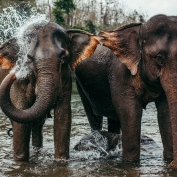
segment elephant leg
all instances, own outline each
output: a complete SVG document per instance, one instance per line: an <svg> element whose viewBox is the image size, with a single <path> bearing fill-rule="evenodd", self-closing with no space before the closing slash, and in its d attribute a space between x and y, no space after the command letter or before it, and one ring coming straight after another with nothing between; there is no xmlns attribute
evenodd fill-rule
<svg viewBox="0 0 177 177"><path fill-rule="evenodd" d="M55 159L64 159L64 160L69 158L69 149L70 141L71 123L71 91L65 91L65 93L61 95L61 96L57 102L54 107L54 145L55 153L54 155ZM70 86L69 86L70 88L72 87Z"/></svg>
<svg viewBox="0 0 177 177"><path fill-rule="evenodd" d="M120 121L115 120L111 118L108 118L108 132L119 134L120 134L120 127L121 129Z"/></svg>
<svg viewBox="0 0 177 177"><path fill-rule="evenodd" d="M80 95L84 108L85 111L88 118L89 123L91 128L91 130L102 130L103 118L104 117L100 116L94 114L89 102L82 89L76 79L76 83L79 95Z"/></svg>
<svg viewBox="0 0 177 177"><path fill-rule="evenodd" d="M117 88L119 87L115 87L115 90L113 89L111 90L115 92L112 93L112 98L115 109L116 107L117 114L119 118L121 124L122 138L123 158L123 160L128 161L135 161L139 160L140 156L140 141L141 127L142 107L142 103L132 95L134 94L127 91L123 98L116 95L120 95L121 94L117 93Z"/></svg>
<svg viewBox="0 0 177 177"><path fill-rule="evenodd" d="M28 161L29 159L29 145L30 141L31 125L29 124L24 124L18 123L13 121L12 123L13 131L13 140L14 156L14 160L17 161Z"/></svg>
<svg viewBox="0 0 177 177"><path fill-rule="evenodd" d="M165 93L163 94L156 100L155 104L156 104L158 120L159 128L162 140L164 151L164 157L166 158L173 159L173 146L172 131L172 127L170 119L169 110L169 109Z"/></svg>
<svg viewBox="0 0 177 177"><path fill-rule="evenodd" d="M43 126L45 122L45 119L43 119L43 120L32 123L32 146L36 147L40 147L39 148L43 146L43 136L42 132Z"/></svg>
<svg viewBox="0 0 177 177"><path fill-rule="evenodd" d="M140 139L141 129L141 125L142 109L141 104L136 103L136 101L133 103L125 108L126 107L119 109L123 111L119 111L121 123L122 138L123 156L123 160L128 161L136 161L140 159Z"/></svg>

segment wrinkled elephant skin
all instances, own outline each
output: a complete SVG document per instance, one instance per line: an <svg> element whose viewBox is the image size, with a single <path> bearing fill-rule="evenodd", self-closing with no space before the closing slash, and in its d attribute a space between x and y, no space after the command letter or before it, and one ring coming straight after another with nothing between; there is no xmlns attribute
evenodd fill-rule
<svg viewBox="0 0 177 177"><path fill-rule="evenodd" d="M108 117L108 131L114 133L119 133L121 126L122 136L123 160L128 161L135 161L140 159L140 138L141 126L142 110L150 102L155 102L158 114L158 121L164 149L164 158L173 159L172 168L177 168L177 140L176 136L177 128L177 87L176 83L177 61L177 47L176 49L177 38L176 34L177 30L177 17L170 17L163 15L158 15L153 17L144 24L139 23L131 24L118 28L114 31L100 32L101 42L104 46L98 45L93 55L82 61L74 65L76 79L78 90L80 95L91 126L92 130L101 130L102 126L102 116ZM107 48L108 46L113 52L113 53Z"/></svg>
<svg viewBox="0 0 177 177"><path fill-rule="evenodd" d="M98 37L80 30L66 30L55 23L46 21L40 21L32 24L27 24L23 26L24 30L16 38L1 45L0 50L0 65L5 67L5 64L10 63L7 69L11 69L14 65L14 61L17 61L15 66L5 78L1 84L0 91L0 101L1 107L5 114L11 119L13 128L13 137L14 159L18 161L27 161L29 158L29 149L30 135L32 131L32 146L42 147L42 129L45 118L49 115L51 109L54 109L54 137L55 159L65 159L69 158L69 148L71 124L71 79L70 66L76 64L81 60L92 55L98 43ZM72 47L70 43L75 40L75 36L81 36L77 46ZM85 51L85 47L91 42L92 40L92 46L86 48L88 51L82 54L82 51ZM28 46L25 49L24 46Z"/></svg>
<svg viewBox="0 0 177 177"><path fill-rule="evenodd" d="M111 94L113 103L119 119L121 123L122 134L123 154L124 159L130 159L134 160L139 158L139 144L140 126L142 110L142 107L145 107L148 102L153 101L155 102L158 113L158 121L164 149L164 157L172 159L171 167L177 169L177 139L176 135L177 131L177 87L176 83L177 79L177 50L176 46L177 42L177 16L172 16L158 15L151 18L144 24L133 24L118 28L112 31L102 32L100 34L102 38L101 42L106 46L110 48L118 58L117 61L112 59L109 70L112 71L109 82L111 86ZM127 142L131 141L132 139L135 144L129 148Z"/></svg>
<svg viewBox="0 0 177 177"><path fill-rule="evenodd" d="M37 22L31 25L26 24L26 30L24 30L20 37L17 37L15 42L5 42L0 49L1 56L5 56L6 60L1 61L1 66L3 66L5 61L9 60L10 62L14 57L18 61L10 73L5 78L1 84L0 92L1 96L1 108L12 121L13 135L14 159L18 161L27 161L29 158L29 149L30 135L32 131L32 146L42 147L42 127L47 114L48 116L50 111L53 107L55 116L54 121L54 128L58 123L58 127L54 129L55 134L54 138L58 140L55 144L55 158L67 159L69 156L69 144L71 121L71 110L70 106L71 92L71 80L69 66L68 67L69 62L68 47L69 39L63 28L54 23L50 23L47 21L43 21L38 23ZM24 71L29 71L24 77ZM59 40L60 32L62 37ZM28 46L25 49L24 46Z"/></svg>

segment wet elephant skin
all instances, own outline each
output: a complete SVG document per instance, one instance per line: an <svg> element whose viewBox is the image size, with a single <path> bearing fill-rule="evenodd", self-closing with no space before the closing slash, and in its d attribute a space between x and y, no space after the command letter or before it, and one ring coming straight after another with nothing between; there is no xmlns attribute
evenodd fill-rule
<svg viewBox="0 0 177 177"><path fill-rule="evenodd" d="M172 98L170 90L166 86L166 82L173 80L166 77L170 74L166 68L169 69L172 63L173 68L175 68L175 61L171 62L173 57L175 55L172 43L169 52L164 52L160 47L167 46L165 45L167 33L172 29L167 27L171 21L167 16L156 16L144 24L132 24L119 28L111 33L107 32L101 33L103 44L111 48L118 58L111 52L111 50L101 45L98 45L99 39L92 35L82 31L74 30L70 30L66 31L70 40L70 44L68 49L70 56L70 66L75 71L77 87L90 123L92 130L101 130L102 126L102 117L104 116L108 117L108 131L115 133L119 133L121 123L123 154L123 159L127 161L134 161L139 160L140 152L140 135L142 110L148 102L155 101L158 112L158 120L164 148L164 157L175 159L175 154L172 141L172 133L171 122L173 115L173 111L171 112L169 108L169 104L171 107L170 99ZM145 50L145 44L150 43L156 46ZM163 39L161 42L154 38L159 29L160 31L159 40ZM153 36L149 43L147 39L149 35ZM157 29L152 29L152 24L156 24ZM169 58L169 62L166 62L165 58ZM165 63L171 63L164 67L163 67ZM62 128L56 124L57 129ZM173 43L174 44L173 38L169 37ZM153 49L158 49L159 51L153 51ZM146 32L144 36L142 32ZM162 76L165 72L166 76ZM170 53L169 56L165 53ZM119 47L117 51L117 46Z"/></svg>
<svg viewBox="0 0 177 177"><path fill-rule="evenodd" d="M158 120L164 151L163 153L165 158L174 159L170 165L173 168L177 168L177 140L176 136L177 128L177 114L177 93L176 81L177 61L177 51L176 44L177 38L176 34L177 28L177 17L161 15L158 15L151 18L150 20L143 24L139 23L131 24L118 28L112 31L104 32L100 32L101 42L104 46L98 45L93 55L79 63L75 69L78 90L82 100L92 129L95 130L101 130L101 124L102 116L108 117L108 120L113 120L112 124L115 130L109 130L115 134L116 126L119 131L121 124L123 153L123 160L128 161L135 161L140 159L140 139L141 125L142 109L150 102L155 102L158 113ZM118 58L115 57L107 47L109 47Z"/></svg>
<svg viewBox="0 0 177 177"><path fill-rule="evenodd" d="M70 71L68 63L69 63L68 47L69 39L65 30L55 23L50 23L46 20L40 24L40 22L32 25L28 25L23 35L23 41L27 43L28 47L26 53L23 53L21 58L17 55L24 50L20 50L19 38L17 38L17 42L12 44L18 48L18 51L12 50L11 52L12 47L10 47L11 43L7 44L9 53L14 52L13 56L17 56L16 60L23 58L21 62L30 72L23 78L18 78L19 71L24 68L17 63L10 73L4 80L1 85L1 94L4 98L1 97L1 103L4 101L9 101L8 106L1 106L2 109L11 120L13 128L13 137L14 159L17 161L29 161L29 149L30 135L32 131L32 145L38 147L42 147L42 128L46 114L49 115L50 110L54 108L54 121L55 159L67 159L69 156L69 145L71 121L71 109L70 105L71 95L71 80ZM6 55L2 47L0 50L1 56ZM9 83L7 87L2 90L3 84L7 84L7 79ZM29 34L31 36L30 40L26 41ZM6 59L11 60L10 56ZM7 107L9 111L5 112ZM49 50L51 48L54 50ZM37 102L39 103L37 107Z"/></svg>
<svg viewBox="0 0 177 177"><path fill-rule="evenodd" d="M71 71L70 67L74 67L79 61L92 55L98 43L98 37L86 32L79 30L66 30L57 24L52 22L44 21L40 21L30 24L24 25L25 29L21 34L14 39L10 39L15 42L6 42L0 46L1 66L7 66L6 63L11 64L6 68L12 69L2 82L0 89L0 102L3 112L11 119L13 128L13 137L14 159L17 161L29 161L29 151L30 135L32 131L32 145L38 147L42 147L42 129L44 120L49 113L51 109L54 109L54 146L55 150L54 159L65 159L69 158L69 148L71 124L71 107L70 103L71 99ZM80 39L75 46L71 45L74 40L80 38ZM27 75L23 70L28 71ZM28 47L23 49L23 46L27 46ZM89 43L91 46L87 47ZM14 61L17 61L15 65Z"/></svg>
<svg viewBox="0 0 177 177"><path fill-rule="evenodd" d="M33 123L25 125L18 123L15 122L11 120L11 123L13 128L9 129L8 135L13 138L13 134L12 133L14 128L15 136L13 142L14 140L14 148L18 150L18 148L19 144L21 148L22 145L21 142L17 140L17 137L22 140L26 147L23 147L27 153L23 153L25 154L23 158L23 160L28 159L29 157L29 147L25 145L28 144L30 133L32 130L32 146L36 148L39 148L43 146L43 142L42 129L45 119L42 120L34 123ZM0 73L0 83L2 82L5 77L9 74L11 68L12 69L15 65L15 64L18 59L18 54L19 48L17 44L17 40L14 38L12 38L0 46L0 66L1 64ZM17 100L15 97L14 102L14 104ZM24 136L25 138L27 140L24 140ZM14 158L18 160L16 157ZM13 88L12 91L13 93Z"/></svg>

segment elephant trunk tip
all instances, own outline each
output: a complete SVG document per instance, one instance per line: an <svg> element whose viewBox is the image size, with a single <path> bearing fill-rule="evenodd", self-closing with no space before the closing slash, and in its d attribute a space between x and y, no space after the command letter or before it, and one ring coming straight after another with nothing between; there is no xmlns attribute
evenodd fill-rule
<svg viewBox="0 0 177 177"><path fill-rule="evenodd" d="M11 78L13 79L11 80L16 80L17 78L17 77L14 71L9 71L11 72L7 75Z"/></svg>

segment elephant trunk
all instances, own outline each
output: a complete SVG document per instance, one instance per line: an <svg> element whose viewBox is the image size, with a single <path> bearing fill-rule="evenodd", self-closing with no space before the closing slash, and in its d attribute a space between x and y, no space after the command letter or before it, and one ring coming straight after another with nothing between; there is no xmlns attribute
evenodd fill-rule
<svg viewBox="0 0 177 177"><path fill-rule="evenodd" d="M175 82L173 82L177 80L177 77L173 78L175 77L171 78L169 75L166 79L165 76L162 81L162 85L166 94L169 108L171 124L172 125L172 129L173 147L173 160L170 165L173 168L177 169L177 86Z"/></svg>
<svg viewBox="0 0 177 177"><path fill-rule="evenodd" d="M37 85L36 83L38 92L37 90L36 100L34 104L29 108L24 110L16 108L12 103L10 97L10 90L11 86L16 79L15 73L11 73L7 75L5 79L3 81L0 87L0 105L4 113L11 119L17 122L22 123L27 123L39 120L44 117L44 116L52 107L58 90L58 85L59 77L58 72L54 73L55 68L52 65L52 63L48 64L47 65L44 61L46 69L43 68L39 69L38 68Z"/></svg>

